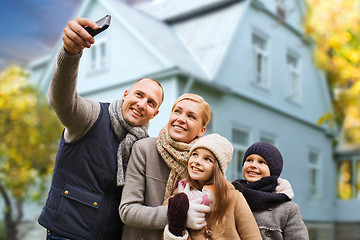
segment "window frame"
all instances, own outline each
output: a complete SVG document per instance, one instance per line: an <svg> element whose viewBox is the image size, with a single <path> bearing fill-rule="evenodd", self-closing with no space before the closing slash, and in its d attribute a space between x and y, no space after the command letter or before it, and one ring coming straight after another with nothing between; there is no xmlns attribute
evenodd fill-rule
<svg viewBox="0 0 360 240"><path fill-rule="evenodd" d="M97 39L95 43L91 46L90 51L89 66L88 73L91 74L102 71L107 70L108 66L108 43L107 38L103 37L98 39Z"/></svg>
<svg viewBox="0 0 360 240"><path fill-rule="evenodd" d="M295 53L292 51L288 51L286 54L286 75L287 73L286 80L287 82L286 95L288 99L298 103L301 102L301 96L302 92L301 83L300 59L299 55ZM291 57L292 61L289 60Z"/></svg>
<svg viewBox="0 0 360 240"><path fill-rule="evenodd" d="M261 133L260 132L259 141L271 143L271 144L276 145L276 138L274 134L266 133ZM272 141L267 141L270 140Z"/></svg>
<svg viewBox="0 0 360 240"><path fill-rule="evenodd" d="M313 200L317 200L321 199L322 195L321 182L321 166L322 160L321 153L319 150L313 149L309 149L308 154L308 162L307 160L308 168L308 191L309 199ZM311 162L310 155L315 153L317 157L316 164L312 163ZM313 184L312 179L312 170L316 171L315 172L314 177L315 182Z"/></svg>
<svg viewBox="0 0 360 240"><path fill-rule="evenodd" d="M278 19L278 20L283 21L285 21L287 17L287 13L285 5L285 2L282 0L278 0L276 4L276 15Z"/></svg>
<svg viewBox="0 0 360 240"><path fill-rule="evenodd" d="M234 126L231 129L231 141L233 145L234 149L233 160L232 160L236 165L234 169L235 178L238 178L242 176L242 160L245 153L245 152L249 146L250 142L251 134L250 130L244 127ZM237 142L235 138L234 137L234 131L238 131L247 134L247 137L246 142L242 143L241 142ZM241 157L239 159L239 152Z"/></svg>
<svg viewBox="0 0 360 240"><path fill-rule="evenodd" d="M354 200L360 200L360 157L359 155L355 155L353 156L347 157L343 157L336 160L337 164L336 165L336 171L337 175L336 180L337 189L336 190L337 200L343 201ZM349 199L344 199L339 196L340 195L339 188L339 168L341 164L342 163L346 161L350 161L350 171L351 169L350 177L351 191L351 195Z"/></svg>
<svg viewBox="0 0 360 240"><path fill-rule="evenodd" d="M263 34L258 31L253 31L251 35L251 39L253 64L253 83L259 86L266 88L268 88L269 84L269 79L268 75L269 71L269 65L268 42L268 36L267 38L265 34Z"/></svg>

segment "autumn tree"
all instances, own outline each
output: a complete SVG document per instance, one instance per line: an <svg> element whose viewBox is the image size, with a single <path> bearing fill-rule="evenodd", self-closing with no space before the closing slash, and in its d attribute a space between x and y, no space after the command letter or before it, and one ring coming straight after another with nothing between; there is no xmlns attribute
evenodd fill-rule
<svg viewBox="0 0 360 240"><path fill-rule="evenodd" d="M345 143L360 143L360 47L360 0L343 0L339 1L319 0L306 0L307 6L307 14L305 18L305 28L307 35L311 37L315 43L315 59L318 66L323 69L326 75L333 94L333 98L334 114L325 114L319 123L325 123L336 124L343 128L343 139Z"/></svg>
<svg viewBox="0 0 360 240"><path fill-rule="evenodd" d="M5 235L7 240L13 240L17 239L18 231L17 226L21 222L23 214L23 202L30 200L38 200L46 188L48 181L46 178L51 173L57 148L61 127L55 115L49 106L46 98L44 94L33 86L27 83L28 74L22 69L18 67L12 66L0 73L0 196L4 201L5 205L4 214Z"/></svg>

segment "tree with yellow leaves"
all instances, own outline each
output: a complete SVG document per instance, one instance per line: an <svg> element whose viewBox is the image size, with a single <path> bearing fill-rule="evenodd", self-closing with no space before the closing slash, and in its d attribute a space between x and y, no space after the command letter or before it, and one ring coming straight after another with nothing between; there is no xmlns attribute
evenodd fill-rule
<svg viewBox="0 0 360 240"><path fill-rule="evenodd" d="M4 201L5 205L4 218L6 239L11 240L17 239L17 226L21 221L23 214L23 202L27 200L38 200L45 189L44 185L49 181L43 181L51 172L53 165L60 133L62 128L50 107L44 94L31 85L27 83L28 74L22 69L18 67L12 66L0 73L0 186L0 196Z"/></svg>
<svg viewBox="0 0 360 240"><path fill-rule="evenodd" d="M336 124L343 128L343 137L344 143L360 143L360 42L360 0L343 0L339 1L319 0L306 0L308 10L305 19L305 33L315 41L315 59L318 66L325 71L329 84L333 94L333 104L335 114L326 114L319 122L324 123L323 119L329 123Z"/></svg>

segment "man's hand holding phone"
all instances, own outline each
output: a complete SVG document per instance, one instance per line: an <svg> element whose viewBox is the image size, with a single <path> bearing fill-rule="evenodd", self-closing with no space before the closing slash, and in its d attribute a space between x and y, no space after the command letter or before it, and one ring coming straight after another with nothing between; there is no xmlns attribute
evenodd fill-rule
<svg viewBox="0 0 360 240"><path fill-rule="evenodd" d="M90 48L95 41L93 37L86 29L90 30L90 27L95 33L99 33L104 30L108 27L110 22L110 18L104 22L100 22L102 29L100 27L97 23L95 23L89 19L77 17L73 20L68 22L67 26L64 30L63 41L66 52L71 55L75 55L81 52L85 48ZM105 27L104 25L105 22Z"/></svg>

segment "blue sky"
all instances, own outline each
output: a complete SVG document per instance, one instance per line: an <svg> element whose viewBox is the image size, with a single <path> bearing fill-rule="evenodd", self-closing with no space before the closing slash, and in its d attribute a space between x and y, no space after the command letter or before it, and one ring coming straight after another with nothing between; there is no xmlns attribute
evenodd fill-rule
<svg viewBox="0 0 360 240"><path fill-rule="evenodd" d="M57 41L61 38L64 28L66 27L67 21L72 19L75 15L82 0L1 0L0 7L0 17L2 28L0 32L0 70L2 70L9 64L17 64L23 66L35 59L45 55L53 50Z"/></svg>

